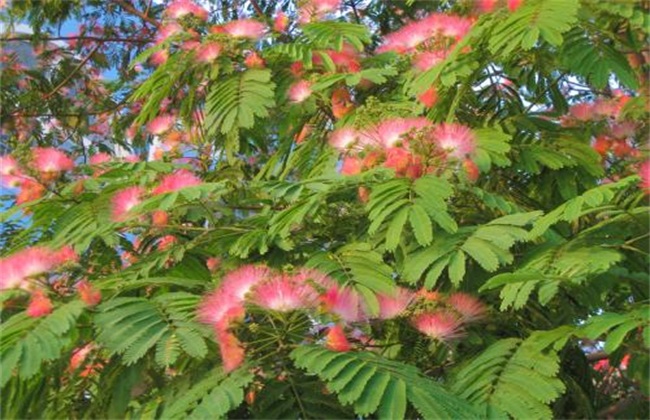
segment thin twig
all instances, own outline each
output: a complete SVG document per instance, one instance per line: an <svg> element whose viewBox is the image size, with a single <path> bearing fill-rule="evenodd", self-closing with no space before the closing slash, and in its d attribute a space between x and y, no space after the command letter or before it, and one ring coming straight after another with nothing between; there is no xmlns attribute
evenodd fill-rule
<svg viewBox="0 0 650 420"><path fill-rule="evenodd" d="M94 47L86 57L78 64L76 68L71 71L54 89L43 97L44 100L46 100L53 96L57 91L64 87L67 82L71 80L71 79L90 59L99 48L100 46L99 44Z"/></svg>
<svg viewBox="0 0 650 420"><path fill-rule="evenodd" d="M146 22L149 23L159 29L161 26L160 22L159 22L138 10L134 8L131 4L124 0L113 0L117 5L127 12L128 12L139 17Z"/></svg>

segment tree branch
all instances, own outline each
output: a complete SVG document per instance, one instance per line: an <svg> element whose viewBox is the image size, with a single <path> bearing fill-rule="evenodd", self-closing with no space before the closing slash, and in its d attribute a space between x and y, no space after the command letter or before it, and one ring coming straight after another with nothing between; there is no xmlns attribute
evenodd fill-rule
<svg viewBox="0 0 650 420"><path fill-rule="evenodd" d="M57 41L80 40L87 40L101 42L109 42L132 43L138 43L145 44L154 41L149 39L128 38L110 37L84 36L66 36L42 38L37 38L25 36L0 38L0 42L32 41Z"/></svg>
<svg viewBox="0 0 650 420"><path fill-rule="evenodd" d="M140 11L135 8L125 0L112 0L125 11L139 17L146 22L156 27L156 28L160 28L161 26L160 22L159 22Z"/></svg>

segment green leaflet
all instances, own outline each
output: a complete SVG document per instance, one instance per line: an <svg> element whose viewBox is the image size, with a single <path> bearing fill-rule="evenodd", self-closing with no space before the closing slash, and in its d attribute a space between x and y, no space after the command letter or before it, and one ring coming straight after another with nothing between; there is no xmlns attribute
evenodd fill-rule
<svg viewBox="0 0 650 420"><path fill-rule="evenodd" d="M341 404L350 404L358 415L367 415L377 412L378 417L388 419L403 418L409 401L425 419L435 419L472 418L478 415L472 405L454 396L436 382L424 376L414 367L385 359L375 353L365 352L334 352L324 348L315 346L300 346L290 354L296 366L305 369L308 373L316 375L327 384L329 390L336 393Z"/></svg>
<svg viewBox="0 0 650 420"><path fill-rule="evenodd" d="M474 359L456 371L452 389L457 395L483 407L485 411L492 411L498 417L503 417L505 413L513 418L552 418L552 412L549 406L565 389L563 383L555 377L559 369L559 359L557 352L570 336L564 329L552 332L537 332L526 340L511 338L498 341ZM546 349L552 344L552 349Z"/></svg>

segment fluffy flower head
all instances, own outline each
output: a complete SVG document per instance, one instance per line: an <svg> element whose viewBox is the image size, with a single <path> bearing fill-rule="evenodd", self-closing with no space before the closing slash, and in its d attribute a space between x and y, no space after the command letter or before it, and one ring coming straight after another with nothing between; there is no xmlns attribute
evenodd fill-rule
<svg viewBox="0 0 650 420"><path fill-rule="evenodd" d="M339 352L345 352L350 350L351 346L344 333L342 326L337 324L329 328L329 330L325 338L325 345L328 349Z"/></svg>
<svg viewBox="0 0 650 420"><path fill-rule="evenodd" d="M398 287L393 295L379 294L377 296L379 303L379 319L391 319L401 314L413 300L415 296L413 292L405 288Z"/></svg>
<svg viewBox="0 0 650 420"><path fill-rule="evenodd" d="M434 140L437 145L448 153L448 155L456 158L461 159L473 152L475 148L475 141L474 136L469 128L460 124L452 123L443 123L434 128L432 135Z"/></svg>
<svg viewBox="0 0 650 420"><path fill-rule="evenodd" d="M241 38L258 39L262 37L266 31L266 26L261 22L251 19L241 19L226 23L223 27L223 31L230 36L237 38Z"/></svg>
<svg viewBox="0 0 650 420"><path fill-rule="evenodd" d="M179 190L183 188L199 185L201 184L201 180L188 170L180 169L171 174L165 175L158 186L153 191L153 195L166 193Z"/></svg>
<svg viewBox="0 0 650 420"><path fill-rule="evenodd" d="M81 300L88 306L96 306L101 300L102 296L100 291L98 290L87 281L82 279L76 286L78 292Z"/></svg>
<svg viewBox="0 0 650 420"><path fill-rule="evenodd" d="M52 312L53 308L52 302L42 290L35 290L32 294L26 312L27 315L34 318L41 317L49 314Z"/></svg>
<svg viewBox="0 0 650 420"><path fill-rule="evenodd" d="M351 144L355 143L358 137L358 133L354 129L345 127L338 129L332 132L329 137L329 144L333 147L341 151L346 151Z"/></svg>
<svg viewBox="0 0 650 420"><path fill-rule="evenodd" d="M172 128L176 118L172 115L168 114L163 114L165 115L160 115L152 120L147 126L147 130L154 135L162 135L168 131Z"/></svg>
<svg viewBox="0 0 650 420"><path fill-rule="evenodd" d="M647 160L640 165L639 170L639 175L641 178L641 188L646 194L650 194L650 160Z"/></svg>
<svg viewBox="0 0 650 420"><path fill-rule="evenodd" d="M459 292L451 294L446 301L453 309L459 313L463 322L473 321L483 317L485 312L485 307L477 298L464 293Z"/></svg>
<svg viewBox="0 0 650 420"><path fill-rule="evenodd" d="M303 80L299 80L291 85L288 91L288 96L290 100L295 103L300 103L307 99L312 93L311 89L311 85L309 81Z"/></svg>
<svg viewBox="0 0 650 420"><path fill-rule="evenodd" d="M307 308L313 305L316 298L315 292L310 285L299 281L296 278L286 275L276 276L269 280L255 286L252 291L250 297L252 302L263 308L282 312L286 312L302 308Z"/></svg>
<svg viewBox="0 0 650 420"><path fill-rule="evenodd" d="M441 341L446 341L458 337L463 334L460 332L461 322L456 316L448 312L437 312L435 313L424 313L417 316L412 319L412 322L416 329L428 336Z"/></svg>
<svg viewBox="0 0 650 420"><path fill-rule="evenodd" d="M165 15L172 19L179 19L185 16L189 15L193 15L199 19L203 21L207 20L208 16L208 12L204 8L193 2L189 0L176 0L168 6L168 7L165 11Z"/></svg>
<svg viewBox="0 0 650 420"><path fill-rule="evenodd" d="M348 287L341 287L337 285L330 288L321 296L321 300L326 311L336 315L346 322L355 322L363 320L365 315L362 309L360 297L356 291Z"/></svg>
<svg viewBox="0 0 650 420"><path fill-rule="evenodd" d="M196 57L199 62L208 63L213 61L220 55L222 47L219 43L213 42L203 44L199 47L197 52Z"/></svg>
<svg viewBox="0 0 650 420"><path fill-rule="evenodd" d="M113 221L120 222L124 220L131 209L141 203L141 199L145 192L143 188L138 186L133 186L120 191L115 194L112 199L112 217Z"/></svg>
<svg viewBox="0 0 650 420"><path fill-rule="evenodd" d="M35 148L33 151L33 159L34 166L38 171L46 173L56 173L67 170L73 169L75 163L66 154L53 148Z"/></svg>

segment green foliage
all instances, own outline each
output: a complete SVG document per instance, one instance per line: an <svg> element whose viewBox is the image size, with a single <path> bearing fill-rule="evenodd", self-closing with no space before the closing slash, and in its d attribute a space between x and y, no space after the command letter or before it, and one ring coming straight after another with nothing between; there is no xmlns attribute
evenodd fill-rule
<svg viewBox="0 0 650 420"><path fill-rule="evenodd" d="M373 353L364 352L341 353L314 346L300 346L290 354L296 365L317 376L326 383L329 391L336 393L341 404L352 405L356 414L366 416L375 413L380 418L392 419L405 417L408 402L412 404L425 419L457 418L475 415L474 407L454 396L433 380L424 376L414 367L385 359Z"/></svg>
<svg viewBox="0 0 650 420"><path fill-rule="evenodd" d="M23 313L14 316L2 324L2 344L0 348L2 367L0 374L0 385L4 387L15 372L21 379L28 379L38 374L44 362L52 361L58 359L65 348L70 345L71 337L70 330L75 326L77 319L83 311L84 305L80 300L74 300L57 308L52 314L44 318L31 318Z"/></svg>
<svg viewBox="0 0 650 420"><path fill-rule="evenodd" d="M140 298L116 298L99 306L100 313L94 319L99 331L98 340L113 354L121 354L126 365L133 364L146 355L149 350L155 347L155 360L158 365L165 367L175 364L182 350L188 355L195 358L203 358L208 353L204 338L207 334L202 326L194 321L194 310L200 297L182 292L163 294L151 300Z"/></svg>
<svg viewBox="0 0 650 420"><path fill-rule="evenodd" d="M552 412L547 405L564 393L565 387L556 376L559 370L559 359L557 352L563 345L567 338L567 330L556 332L536 332L525 340L513 338L504 339L495 343L456 372L452 388L459 396L482 408L483 415L489 417L505 418L509 416L513 418L552 418Z"/></svg>

